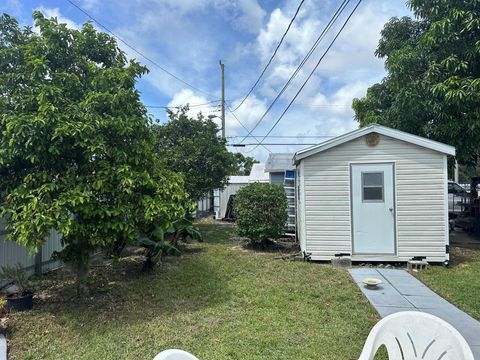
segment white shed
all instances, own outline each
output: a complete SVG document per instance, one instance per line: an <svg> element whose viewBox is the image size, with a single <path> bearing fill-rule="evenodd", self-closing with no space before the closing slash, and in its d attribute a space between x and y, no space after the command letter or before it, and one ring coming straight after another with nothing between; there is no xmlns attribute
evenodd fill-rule
<svg viewBox="0 0 480 360"><path fill-rule="evenodd" d="M297 168L297 231L303 255L315 260L330 260L339 254L350 254L353 261L407 261L414 257L424 257L431 262L449 261L448 247L449 243L447 178L447 155L456 155L454 147L400 131L374 124L337 137L317 145L297 152L294 157Z"/></svg>
<svg viewBox="0 0 480 360"><path fill-rule="evenodd" d="M249 176L229 176L228 183L225 188L221 190L216 188L214 191L214 204L215 218L220 220L225 218L228 202L231 195L235 195L240 188L249 184L250 183L258 182L267 183L269 182L269 174L265 170L265 164L261 163L254 163Z"/></svg>
<svg viewBox="0 0 480 360"><path fill-rule="evenodd" d="M249 182L249 176L229 176L228 183L224 189L214 189L214 206L215 218L219 220L225 218L225 214L227 209L228 201L231 195L235 195L240 188L247 185Z"/></svg>

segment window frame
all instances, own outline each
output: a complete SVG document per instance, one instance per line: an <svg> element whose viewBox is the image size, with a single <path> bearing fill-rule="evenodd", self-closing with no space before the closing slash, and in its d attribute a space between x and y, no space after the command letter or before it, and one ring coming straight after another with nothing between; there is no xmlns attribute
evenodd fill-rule
<svg viewBox="0 0 480 360"><path fill-rule="evenodd" d="M362 171L361 174L361 189L362 203L384 203L385 201L385 180L384 171ZM365 195L364 190L366 188L381 188L381 199L365 199ZM381 174L381 185L365 185L365 174Z"/></svg>

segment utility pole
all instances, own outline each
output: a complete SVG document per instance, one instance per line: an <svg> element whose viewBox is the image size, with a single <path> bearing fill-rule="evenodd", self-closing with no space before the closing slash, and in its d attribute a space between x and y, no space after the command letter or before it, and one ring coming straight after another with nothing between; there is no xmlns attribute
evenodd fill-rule
<svg viewBox="0 0 480 360"><path fill-rule="evenodd" d="M224 64L220 59L219 64L220 62L221 72L221 111L222 131L222 136L225 140L226 133L225 132L225 93L224 74Z"/></svg>

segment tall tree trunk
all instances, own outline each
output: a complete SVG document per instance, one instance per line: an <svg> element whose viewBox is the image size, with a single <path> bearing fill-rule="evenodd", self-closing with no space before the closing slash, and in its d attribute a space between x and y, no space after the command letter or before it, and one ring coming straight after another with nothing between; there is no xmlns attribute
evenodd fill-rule
<svg viewBox="0 0 480 360"><path fill-rule="evenodd" d="M181 231L177 231L179 230L175 231L175 232L171 241L171 245L175 247L176 249L178 246L179 238L181 234Z"/></svg>
<svg viewBox="0 0 480 360"><path fill-rule="evenodd" d="M147 272L152 272L154 263L153 265L152 255L150 251L148 250L147 252L145 262L144 260L142 271Z"/></svg>
<svg viewBox="0 0 480 360"><path fill-rule="evenodd" d="M76 276L76 284L77 296L82 296L88 293L87 279L88 279L90 261L89 260L85 263L76 263L74 269Z"/></svg>

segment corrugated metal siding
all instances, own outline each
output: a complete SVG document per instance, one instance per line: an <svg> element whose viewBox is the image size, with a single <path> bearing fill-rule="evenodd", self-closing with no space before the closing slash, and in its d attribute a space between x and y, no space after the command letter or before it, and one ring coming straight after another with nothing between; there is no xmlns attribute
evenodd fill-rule
<svg viewBox="0 0 480 360"><path fill-rule="evenodd" d="M207 193L204 198L201 199L196 201L196 210L191 214L195 217L199 217L204 216L209 213L212 209L212 202L213 196L212 198L212 193Z"/></svg>
<svg viewBox="0 0 480 360"><path fill-rule="evenodd" d="M396 177L397 259L407 260L414 256L426 256L431 261L443 261L445 257L445 244L448 243L447 219L445 213L445 194L446 184L444 174L444 154L381 135L379 145L369 148L362 137L304 159L305 213L307 251L312 253L312 259L330 259L335 253L342 252L351 253L350 182L349 162L375 162L390 161L395 162Z"/></svg>
<svg viewBox="0 0 480 360"><path fill-rule="evenodd" d="M30 256L24 247L20 246L13 242L4 240L5 236L0 236L0 266L12 266L21 263L25 268L29 267L34 266L35 262L34 256Z"/></svg>
<svg viewBox="0 0 480 360"><path fill-rule="evenodd" d="M63 249L62 242L61 244L62 235L58 232L53 229L49 237L47 237L47 241L44 243L42 251L42 270L45 272L49 270L56 269L62 265L60 261L52 261L51 259L52 255L55 251L59 251Z"/></svg>
<svg viewBox="0 0 480 360"><path fill-rule="evenodd" d="M27 269L28 273L33 274L35 265L35 254L31 255L28 252L23 246L19 245L14 242L5 240L6 233L3 220L0 220L0 266L5 266L7 265L12 266L20 263L23 267ZM51 261L51 257L54 251L58 251L62 249L61 240L61 234L53 230L52 233L47 237L42 249L42 268L44 272L52 269L57 268L61 265L60 262L55 262ZM0 286L4 284L0 279Z"/></svg>

